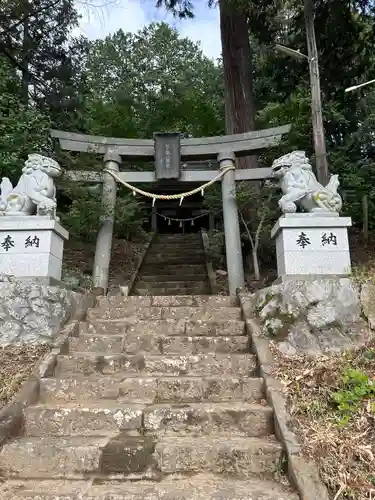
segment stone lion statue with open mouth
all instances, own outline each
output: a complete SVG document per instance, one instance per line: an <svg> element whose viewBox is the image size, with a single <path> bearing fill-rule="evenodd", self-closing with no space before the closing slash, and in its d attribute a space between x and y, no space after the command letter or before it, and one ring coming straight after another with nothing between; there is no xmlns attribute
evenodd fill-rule
<svg viewBox="0 0 375 500"><path fill-rule="evenodd" d="M54 184L54 179L61 175L62 170L59 164L53 159L37 154L30 154L26 161L19 180L15 188L8 178L4 177L0 185L0 215L7 216L44 215L50 215L56 218L56 188Z"/></svg>
<svg viewBox="0 0 375 500"><path fill-rule="evenodd" d="M279 201L279 207L283 213L295 213L299 209L306 212L312 212L339 213L342 208L342 198L337 192L339 185L338 175L333 175L325 188L317 180L312 170L312 167L304 151L294 151L283 156L275 160L272 165L272 173L273 177L279 180L279 185L282 191L283 195Z"/></svg>

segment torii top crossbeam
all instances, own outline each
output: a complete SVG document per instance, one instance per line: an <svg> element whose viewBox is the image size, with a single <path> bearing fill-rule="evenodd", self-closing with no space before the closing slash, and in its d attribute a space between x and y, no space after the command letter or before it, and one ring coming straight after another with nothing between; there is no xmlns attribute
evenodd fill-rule
<svg viewBox="0 0 375 500"><path fill-rule="evenodd" d="M283 126L239 134L222 136L181 139L181 159L186 161L196 159L215 159L219 153L231 151L238 157L256 153L278 144L282 136L290 131L291 125ZM105 154L109 149L128 158L134 158L141 157L146 160L154 159L154 139L128 139L86 135L55 130L51 130L51 136L59 140L62 149L79 152L89 152L101 154Z"/></svg>

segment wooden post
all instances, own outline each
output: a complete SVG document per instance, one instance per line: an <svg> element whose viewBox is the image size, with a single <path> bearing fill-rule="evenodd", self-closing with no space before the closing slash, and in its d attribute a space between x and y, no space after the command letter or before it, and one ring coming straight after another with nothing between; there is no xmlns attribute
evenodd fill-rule
<svg viewBox="0 0 375 500"><path fill-rule="evenodd" d="M152 207L151 220L151 228L152 232L156 233L157 231L157 216L156 207L154 206Z"/></svg>
<svg viewBox="0 0 375 500"><path fill-rule="evenodd" d="M209 231L213 231L215 228L215 218L213 213L209 213Z"/></svg>
<svg viewBox="0 0 375 500"><path fill-rule="evenodd" d="M244 287L244 274L238 212L237 207L235 177L235 170L228 170L222 178L222 191L223 213L226 251L226 257L230 295L235 295L238 288ZM234 165L235 157L234 153L219 153L218 160L220 166Z"/></svg>
<svg viewBox="0 0 375 500"><path fill-rule="evenodd" d="M304 0L304 10L309 63L311 92L311 105L314 145L316 160L317 178L320 183L324 186L328 183L329 179L328 165L326 151L322 112L320 82L317 47L316 42L314 24L314 17L313 0Z"/></svg>
<svg viewBox="0 0 375 500"><path fill-rule="evenodd" d="M363 235L366 246L367 246L368 242L369 233L368 228L368 199L367 195L364 195L362 199L362 204L363 224Z"/></svg>
<svg viewBox="0 0 375 500"><path fill-rule="evenodd" d="M93 275L93 283L94 287L100 289L104 295L108 287L109 271L115 213L115 209L117 189L117 184L113 177L107 173L103 173L102 207L104 212L102 223L97 236ZM121 158L116 152L108 151L104 157L105 168L111 170L116 174L119 170L119 166L121 163Z"/></svg>

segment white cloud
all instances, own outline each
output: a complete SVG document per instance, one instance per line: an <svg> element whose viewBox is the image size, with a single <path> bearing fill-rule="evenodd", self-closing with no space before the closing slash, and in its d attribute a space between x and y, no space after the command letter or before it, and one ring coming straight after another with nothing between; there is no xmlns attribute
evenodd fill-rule
<svg viewBox="0 0 375 500"><path fill-rule="evenodd" d="M134 32L149 24L154 21L164 21L175 27L183 37L188 37L194 41L200 42L203 52L209 57L215 58L220 57L221 52L219 22L219 17L217 9L210 9L200 2L200 7L196 9L196 16L194 19L182 20L177 20L169 13L162 9L156 9L154 0L117 0L116 4L102 9L93 9L89 10L85 9L80 5L78 7L82 15L79 32L91 39L103 38L107 35L116 31L121 28L126 32Z"/></svg>

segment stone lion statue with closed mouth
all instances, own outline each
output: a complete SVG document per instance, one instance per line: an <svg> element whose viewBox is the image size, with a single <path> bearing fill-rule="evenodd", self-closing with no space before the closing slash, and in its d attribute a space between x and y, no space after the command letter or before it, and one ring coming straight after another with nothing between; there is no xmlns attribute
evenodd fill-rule
<svg viewBox="0 0 375 500"><path fill-rule="evenodd" d="M275 160L272 165L272 174L274 178L278 179L283 195L279 201L279 207L283 213L295 213L299 209L308 212L322 212L339 213L342 208L342 198L337 192L339 185L339 180L337 175L333 175L328 183L325 187L318 182L312 170L312 167L304 151L294 151L283 156Z"/></svg>
<svg viewBox="0 0 375 500"><path fill-rule="evenodd" d="M62 174L62 170L59 164L53 159L37 154L30 154L27 159L23 168L22 173L15 188L7 177L3 177L0 187L0 215L7 216L44 215L51 215L56 218L56 188L53 180Z"/></svg>

